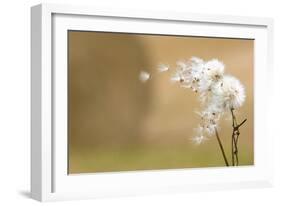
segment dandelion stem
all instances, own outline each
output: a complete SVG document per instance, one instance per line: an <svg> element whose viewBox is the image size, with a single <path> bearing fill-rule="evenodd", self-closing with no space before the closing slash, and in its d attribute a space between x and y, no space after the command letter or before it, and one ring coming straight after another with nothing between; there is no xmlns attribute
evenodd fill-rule
<svg viewBox="0 0 281 206"><path fill-rule="evenodd" d="M232 133L231 147L232 161L232 166L234 166L234 143L235 145L234 140L234 134Z"/></svg>
<svg viewBox="0 0 281 206"><path fill-rule="evenodd" d="M218 134L217 128L215 128L216 137L217 139L222 153L226 166L229 166L229 164L225 154L224 149Z"/></svg>
<svg viewBox="0 0 281 206"><path fill-rule="evenodd" d="M234 134L234 130L232 132L231 148L232 163L232 166L234 166L234 147L235 141ZM232 125L233 129L235 126L235 120L234 122L235 118L234 113L233 114L233 109L231 109L232 119Z"/></svg>

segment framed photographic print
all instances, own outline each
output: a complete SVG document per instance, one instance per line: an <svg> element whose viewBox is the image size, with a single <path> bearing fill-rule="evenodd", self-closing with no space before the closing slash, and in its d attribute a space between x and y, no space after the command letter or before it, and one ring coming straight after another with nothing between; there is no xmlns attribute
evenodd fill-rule
<svg viewBox="0 0 281 206"><path fill-rule="evenodd" d="M271 102L271 79L273 74L272 57L272 20L267 18L202 15L183 13L162 13L142 11L128 11L48 4L42 4L31 8L32 68L32 81L31 194L34 199L44 201L157 193L164 193L272 186L272 160L273 132L270 128L269 120L272 113L269 109Z"/></svg>

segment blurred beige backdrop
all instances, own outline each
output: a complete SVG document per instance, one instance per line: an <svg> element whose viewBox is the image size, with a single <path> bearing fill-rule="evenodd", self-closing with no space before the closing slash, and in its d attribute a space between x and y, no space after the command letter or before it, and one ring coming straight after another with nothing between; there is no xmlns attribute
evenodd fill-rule
<svg viewBox="0 0 281 206"><path fill-rule="evenodd" d="M68 58L68 120L69 174L116 171L208 167L225 165L215 137L198 146L194 145L190 139L194 134L194 129L200 121L195 111L201 109L195 93L171 83L169 79L174 70L162 73L157 73L157 66L161 63L169 64L174 69L176 61L196 56L208 60L216 57L226 64L225 72L235 76L245 85L247 98L243 107L236 112L238 120L249 119L241 128L239 144L240 165L252 165L254 161L253 144L253 50L254 40L215 38L181 37L177 36L143 35L112 33L69 31L68 36L69 53ZM221 122L220 136L230 161L231 132L231 121L225 117ZM138 80L141 69L151 73L152 78L144 84Z"/></svg>

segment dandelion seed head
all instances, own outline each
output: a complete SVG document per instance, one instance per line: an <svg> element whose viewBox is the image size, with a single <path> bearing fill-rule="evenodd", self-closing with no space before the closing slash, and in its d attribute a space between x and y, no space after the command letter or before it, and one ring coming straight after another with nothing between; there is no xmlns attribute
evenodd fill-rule
<svg viewBox="0 0 281 206"><path fill-rule="evenodd" d="M193 57L188 61L178 61L177 64L177 70L173 77L172 78L179 81L182 85L185 85L185 87L190 88L195 92L201 92L203 87L202 86L202 81L204 73L203 71L204 67L204 62L202 59L194 57Z"/></svg>
<svg viewBox="0 0 281 206"><path fill-rule="evenodd" d="M207 61L204 65L204 69L207 76L214 81L216 81L222 78L222 77L224 73L224 67L225 67L223 63L220 61L216 59L211 59L213 60Z"/></svg>
<svg viewBox="0 0 281 206"><path fill-rule="evenodd" d="M218 127L218 123L220 118L220 113L213 111L209 111L207 108L205 111L199 112L200 119L201 119L200 123L199 128L201 128L201 131L199 133L208 135L209 136L213 135L215 133L215 129Z"/></svg>
<svg viewBox="0 0 281 206"><path fill-rule="evenodd" d="M242 106L245 101L246 97L245 93L245 89L244 87L237 78L234 77L229 75L225 75L223 78L222 83L220 86L217 86L216 93L218 93L221 98L221 102L223 102L223 107L224 105L225 109L236 109Z"/></svg>
<svg viewBox="0 0 281 206"><path fill-rule="evenodd" d="M217 82L218 82L222 79L224 72L224 64L218 60L216 59L212 59L212 60L205 62L203 66L201 85L201 91L204 92L205 92L211 89L212 90L213 85Z"/></svg>
<svg viewBox="0 0 281 206"><path fill-rule="evenodd" d="M225 67L223 63L217 59L212 59L208 61L205 61L197 57L193 57L187 61L178 61L175 74L172 76L171 81L180 83L180 87L189 88L193 91L199 94L199 102L201 103L202 111L198 113L200 118L200 122L198 127L196 130L196 134L192 141L198 144L202 143L207 137L212 136L219 127L219 122L222 116L229 111L230 108L236 109L242 106L246 97L244 87L237 78L224 74Z"/></svg>

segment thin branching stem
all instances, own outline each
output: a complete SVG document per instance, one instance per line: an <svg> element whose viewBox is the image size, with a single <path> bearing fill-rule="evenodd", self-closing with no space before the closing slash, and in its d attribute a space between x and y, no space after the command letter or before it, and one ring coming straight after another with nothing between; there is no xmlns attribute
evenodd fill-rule
<svg viewBox="0 0 281 206"><path fill-rule="evenodd" d="M248 119L243 120L240 124L237 124L236 118L234 113L234 109L232 108L231 107L232 121L232 125L233 129L232 134L232 165L234 166L238 166L239 164L238 147L238 141L240 133L239 129L247 120Z"/></svg>
<svg viewBox="0 0 281 206"><path fill-rule="evenodd" d="M244 119L238 126L237 124L237 128L241 127L247 120L248 119Z"/></svg>

